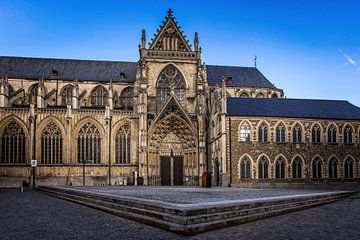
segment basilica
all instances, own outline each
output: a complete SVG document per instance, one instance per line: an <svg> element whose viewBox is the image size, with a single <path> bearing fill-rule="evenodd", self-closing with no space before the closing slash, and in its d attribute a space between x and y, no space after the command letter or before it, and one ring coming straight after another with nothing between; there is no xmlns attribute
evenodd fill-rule
<svg viewBox="0 0 360 240"><path fill-rule="evenodd" d="M146 31L142 30L141 43L138 47L139 57L138 62L16 57L0 56L0 186L18 186L29 184L34 180L40 185L81 185L96 186L119 185L151 185L274 187L331 186L359 184L360 138L360 109L347 101L300 99L285 98L283 90L276 87L255 67L208 65L203 62L198 33L194 33L193 44L189 43L170 9L165 19L151 40L147 41ZM36 159L36 166L32 172L31 161Z"/></svg>

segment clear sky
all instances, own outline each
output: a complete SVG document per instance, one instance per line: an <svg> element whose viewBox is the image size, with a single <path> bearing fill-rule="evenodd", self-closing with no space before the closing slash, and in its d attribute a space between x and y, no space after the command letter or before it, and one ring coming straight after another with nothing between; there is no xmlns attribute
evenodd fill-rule
<svg viewBox="0 0 360 240"><path fill-rule="evenodd" d="M137 46L140 42L141 30L145 29L149 41L166 15L169 7L173 9L175 16L191 44L196 30L199 34L200 45L203 50L203 60L208 64L244 66L253 66L255 54L258 58L258 67L271 82L283 89L288 98L346 99L360 107L360 0L337 0L229 1L225 0L217 1L154 0L120 1L101 0L96 1L64 0L0 0L0 56L18 56L137 61L139 56Z"/></svg>

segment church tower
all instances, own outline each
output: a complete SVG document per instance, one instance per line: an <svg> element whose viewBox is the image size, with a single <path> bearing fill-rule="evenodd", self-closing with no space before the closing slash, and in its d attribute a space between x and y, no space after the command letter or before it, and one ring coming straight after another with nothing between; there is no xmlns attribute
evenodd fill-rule
<svg viewBox="0 0 360 240"><path fill-rule="evenodd" d="M201 62L201 49L199 45L198 34L194 33L194 46L190 45L174 17L170 8L167 15L151 41L147 47L145 30L142 31L141 45L139 45L140 59L137 66L137 75L135 85L135 97L137 101L137 112L139 116L139 176L143 178L145 185L201 185L199 178L207 168L206 161L206 122L207 116L206 95L207 87L205 66Z"/></svg>

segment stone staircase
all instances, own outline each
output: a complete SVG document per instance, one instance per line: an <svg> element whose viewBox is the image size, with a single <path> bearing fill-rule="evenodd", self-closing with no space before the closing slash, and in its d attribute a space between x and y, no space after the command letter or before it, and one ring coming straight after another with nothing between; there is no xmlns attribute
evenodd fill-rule
<svg viewBox="0 0 360 240"><path fill-rule="evenodd" d="M350 196L357 195L359 192L344 191L304 194L284 196L259 198L242 200L233 200L217 202L211 202L191 204L178 204L138 198L123 196L115 196L110 194L100 193L96 193L89 191L76 189L46 186L39 186L36 190L46 194L77 203L100 210L122 217L183 235L190 235L256 220L313 207L335 201Z"/></svg>

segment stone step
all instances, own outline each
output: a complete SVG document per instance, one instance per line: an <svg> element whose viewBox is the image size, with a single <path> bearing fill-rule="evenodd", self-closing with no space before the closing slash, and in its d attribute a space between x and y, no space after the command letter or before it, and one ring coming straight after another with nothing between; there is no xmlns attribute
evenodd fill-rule
<svg viewBox="0 0 360 240"><path fill-rule="evenodd" d="M184 235L190 235L247 222L313 207L339 200L345 197L357 195L357 192L334 192L307 194L287 196L258 198L235 201L211 202L200 204L177 204L123 196L117 196L75 189L45 186L41 186L35 189L47 194L107 212L111 213L115 215Z"/></svg>

